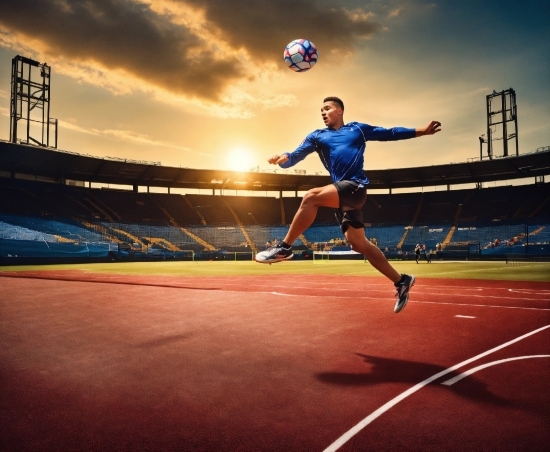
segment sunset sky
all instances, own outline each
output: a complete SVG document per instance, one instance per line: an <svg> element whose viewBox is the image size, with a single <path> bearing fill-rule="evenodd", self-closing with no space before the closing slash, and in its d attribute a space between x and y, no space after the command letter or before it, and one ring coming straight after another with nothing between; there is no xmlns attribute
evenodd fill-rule
<svg viewBox="0 0 550 452"><path fill-rule="evenodd" d="M59 149L102 157L106 156L160 162L164 165L211 169L268 169L267 156L293 150L309 132L324 127L319 111L324 96L339 95L346 103L345 122L358 121L381 126L422 127L433 119L443 122L441 134L395 143L368 143L364 167L376 169L421 166L465 161L479 156L479 136L486 132L485 95L512 87L517 93L520 154L550 144L550 7L547 0L510 1L506 0L339 0L1 0L0 5L0 139L9 140L10 62L17 54L51 65L51 116L59 120ZM309 38L319 49L319 62L310 72L296 74L285 66L282 56L286 43L298 38ZM311 173L325 171L315 154L295 167ZM495 143L495 154L502 154L500 141Z"/></svg>

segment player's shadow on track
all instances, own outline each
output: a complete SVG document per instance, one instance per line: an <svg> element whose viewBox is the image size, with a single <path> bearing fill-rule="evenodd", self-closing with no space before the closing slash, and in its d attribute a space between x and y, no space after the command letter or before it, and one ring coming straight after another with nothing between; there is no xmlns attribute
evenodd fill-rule
<svg viewBox="0 0 550 452"><path fill-rule="evenodd" d="M0 277L30 279L34 279L54 281L73 282L90 283L107 284L133 286L154 287L191 290L204 291L224 291L223 287L212 287L190 286L174 284L153 283L123 279L119 276L114 275L110 278L96 278L93 274L85 277L55 276L30 275L26 274L23 275L0 273Z"/></svg>
<svg viewBox="0 0 550 452"><path fill-rule="evenodd" d="M442 366L428 363L371 356L357 353L370 367L370 371L362 373L330 372L318 373L315 377L322 382L333 385L352 386L370 386L395 382L414 385L426 379L447 369ZM441 383L462 373L461 371L453 371L432 382L429 386L450 390L456 394L477 401L497 405L509 405L508 401L490 392L485 384L471 375L460 382L451 386L441 385Z"/></svg>

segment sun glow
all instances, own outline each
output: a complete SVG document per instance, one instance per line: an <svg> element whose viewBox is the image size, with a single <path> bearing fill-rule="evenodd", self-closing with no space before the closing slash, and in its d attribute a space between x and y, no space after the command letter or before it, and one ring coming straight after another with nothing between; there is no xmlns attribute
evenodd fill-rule
<svg viewBox="0 0 550 452"><path fill-rule="evenodd" d="M238 148L228 152L226 160L226 168L232 171L237 171L241 172L248 171L255 166L255 160L252 154L246 149Z"/></svg>

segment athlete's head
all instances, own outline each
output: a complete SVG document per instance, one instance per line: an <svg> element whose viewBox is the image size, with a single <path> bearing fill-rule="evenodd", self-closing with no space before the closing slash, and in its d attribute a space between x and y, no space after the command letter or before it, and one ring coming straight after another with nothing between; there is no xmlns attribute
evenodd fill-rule
<svg viewBox="0 0 550 452"><path fill-rule="evenodd" d="M326 97L323 101L323 103L329 102L333 102L334 103L340 108L344 111L344 105L343 101L339 98L334 96L328 96L330 97Z"/></svg>
<svg viewBox="0 0 550 452"><path fill-rule="evenodd" d="M339 129L343 125L343 121L344 105L342 100L337 97L332 96L324 99L323 101L323 105L321 108L321 112L323 120L326 126L330 128L334 128Z"/></svg>

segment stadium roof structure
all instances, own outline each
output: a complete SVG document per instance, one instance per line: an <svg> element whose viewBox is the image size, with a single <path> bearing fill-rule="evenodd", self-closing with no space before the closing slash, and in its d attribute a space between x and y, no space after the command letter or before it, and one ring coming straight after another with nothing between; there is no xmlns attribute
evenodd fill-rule
<svg viewBox="0 0 550 452"><path fill-rule="evenodd" d="M274 172L240 172L225 170L212 170L163 166L159 163L109 158L101 158L48 148L0 141L0 171L9 172L13 178L21 174L52 179L61 183L67 180L124 185L175 188L245 190L268 191L303 191L332 183L329 175L313 175L290 171ZM550 147L545 147L531 153L488 160L410 168L371 170L365 172L370 180L369 189L393 189L489 182L550 175Z"/></svg>

